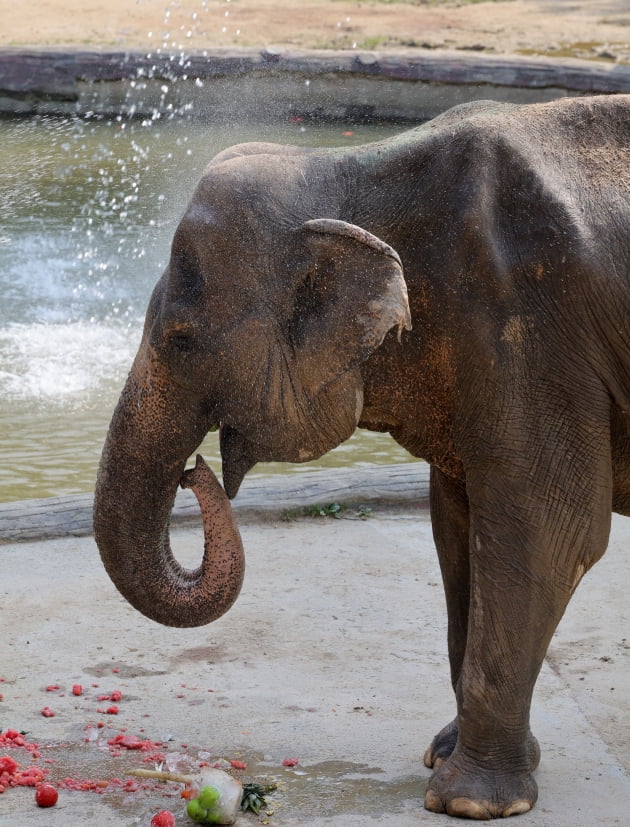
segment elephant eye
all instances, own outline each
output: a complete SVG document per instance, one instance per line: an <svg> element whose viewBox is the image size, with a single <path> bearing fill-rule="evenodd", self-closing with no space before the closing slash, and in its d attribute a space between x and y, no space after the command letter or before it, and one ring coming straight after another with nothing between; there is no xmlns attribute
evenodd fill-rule
<svg viewBox="0 0 630 827"><path fill-rule="evenodd" d="M190 352L192 349L192 343L191 339L187 336L179 334L171 338L171 344L174 349L179 352Z"/></svg>

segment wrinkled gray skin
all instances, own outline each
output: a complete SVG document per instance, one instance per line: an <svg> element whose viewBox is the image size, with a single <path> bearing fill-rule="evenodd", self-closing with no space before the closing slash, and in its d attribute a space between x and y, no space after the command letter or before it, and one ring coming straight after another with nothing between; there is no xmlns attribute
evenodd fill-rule
<svg viewBox="0 0 630 827"><path fill-rule="evenodd" d="M607 548L611 510L630 514L630 97L576 99L522 108L484 102L452 110L423 126L382 142L353 149L318 151L261 144L242 145L222 153L209 165L175 233L170 262L151 299L141 345L110 428L98 478L94 528L104 563L118 588L139 610L165 624L198 625L225 611L238 592L238 537L224 504L206 521L208 546L213 522L220 532L214 553L225 576L215 590L211 570L186 572L170 556L167 518L187 459L211 427L220 423L225 489L232 498L247 470L263 459L299 462L322 455L361 427L390 432L402 446L431 463L432 519L448 604L450 661L458 715L433 741L424 761L435 768L424 802L429 810L482 819L525 812L535 804L538 745L528 728L531 695L548 643L580 579ZM202 475L187 482L203 489Z"/></svg>

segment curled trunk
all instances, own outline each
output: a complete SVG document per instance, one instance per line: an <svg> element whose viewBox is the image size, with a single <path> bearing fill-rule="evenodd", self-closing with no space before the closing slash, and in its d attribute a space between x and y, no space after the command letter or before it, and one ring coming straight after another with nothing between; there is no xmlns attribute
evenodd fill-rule
<svg viewBox="0 0 630 827"><path fill-rule="evenodd" d="M112 421L100 464L95 493L94 512L94 534L105 568L121 594L144 615L164 625L180 627L200 626L215 620L228 610L239 594L244 574L244 553L239 533L226 494L210 469L199 456L194 470L184 472L186 459L205 435L207 424L201 416L176 417L154 373L139 370L137 360ZM196 569L185 569L175 558L171 550L169 535L170 515L179 483L193 490L200 504L204 527L204 552L202 561Z"/></svg>

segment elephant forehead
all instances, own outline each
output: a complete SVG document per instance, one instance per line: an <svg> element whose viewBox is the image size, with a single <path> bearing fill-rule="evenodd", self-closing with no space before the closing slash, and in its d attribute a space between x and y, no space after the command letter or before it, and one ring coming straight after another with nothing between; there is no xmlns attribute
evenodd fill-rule
<svg viewBox="0 0 630 827"><path fill-rule="evenodd" d="M189 205L181 221L176 234L175 244L184 247L196 248L198 254L211 253L222 249L243 259L254 254L270 256L278 247L279 236L283 231L275 219L273 210L262 199L251 194L247 197L235 191L225 191L194 198Z"/></svg>
<svg viewBox="0 0 630 827"><path fill-rule="evenodd" d="M309 217L327 213L329 194L336 191L330 180L330 161L324 157L313 157L306 163L302 158L289 155L261 155L231 159L207 170L198 185L192 203L200 206L202 210L198 214L202 223L209 219L222 226L231 222L248 223L256 229L262 231L269 228L294 226Z"/></svg>
<svg viewBox="0 0 630 827"><path fill-rule="evenodd" d="M201 207L202 220L210 219L222 223L226 218L238 215L245 215L268 202L277 185L273 180L267 180L267 176L261 175L259 170L246 168L242 165L236 169L219 169L205 175L198 184L191 206Z"/></svg>
<svg viewBox="0 0 630 827"><path fill-rule="evenodd" d="M253 237L255 232L250 211L241 207L232 196L227 195L221 198L217 193L212 200L208 199L196 198L190 203L179 225L176 240L185 245L203 241L204 247L210 242L215 243L240 239L245 247L249 236ZM248 236L243 236L243 229L248 231Z"/></svg>
<svg viewBox="0 0 630 827"><path fill-rule="evenodd" d="M204 203L200 201L193 201L189 206L177 229L173 240L172 251L173 258L185 262L187 266L195 265L205 270L210 268L219 272L226 268L231 269L237 262L242 267L249 261L253 263L268 254L264 242L263 233L246 211L225 205Z"/></svg>

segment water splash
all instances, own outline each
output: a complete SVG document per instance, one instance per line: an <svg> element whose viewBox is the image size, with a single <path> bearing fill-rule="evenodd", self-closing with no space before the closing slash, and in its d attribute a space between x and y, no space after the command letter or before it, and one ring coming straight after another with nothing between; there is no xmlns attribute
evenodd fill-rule
<svg viewBox="0 0 630 827"><path fill-rule="evenodd" d="M0 397L9 402L31 402L64 407L90 404L94 395L99 393L103 386L119 379L130 365L138 343L137 330L129 327L79 321L53 324L41 323L30 324L14 323L0 329Z"/></svg>
<svg viewBox="0 0 630 827"><path fill-rule="evenodd" d="M174 228L205 165L220 149L249 139L327 145L347 142L340 127L324 128L302 123L205 123L189 101L204 82L188 76L189 53L177 40L190 41L189 34L222 19L227 28L226 41L241 33L228 1L209 16L209 0L204 0L188 20L174 19L182 10L172 3L165 12L163 29L152 34L156 55L167 56L173 71L157 79L155 67L141 71L130 87L140 97L145 84L160 84L160 101L156 110L137 119L130 101L127 114L108 119L88 114L85 118L41 116L27 119L9 118L0 121L3 166L0 177L0 502L35 496L53 496L91 490L98 458L110 416L139 342L146 305L153 286L167 261ZM356 143L378 136L356 130ZM215 437L209 456L219 460Z"/></svg>

